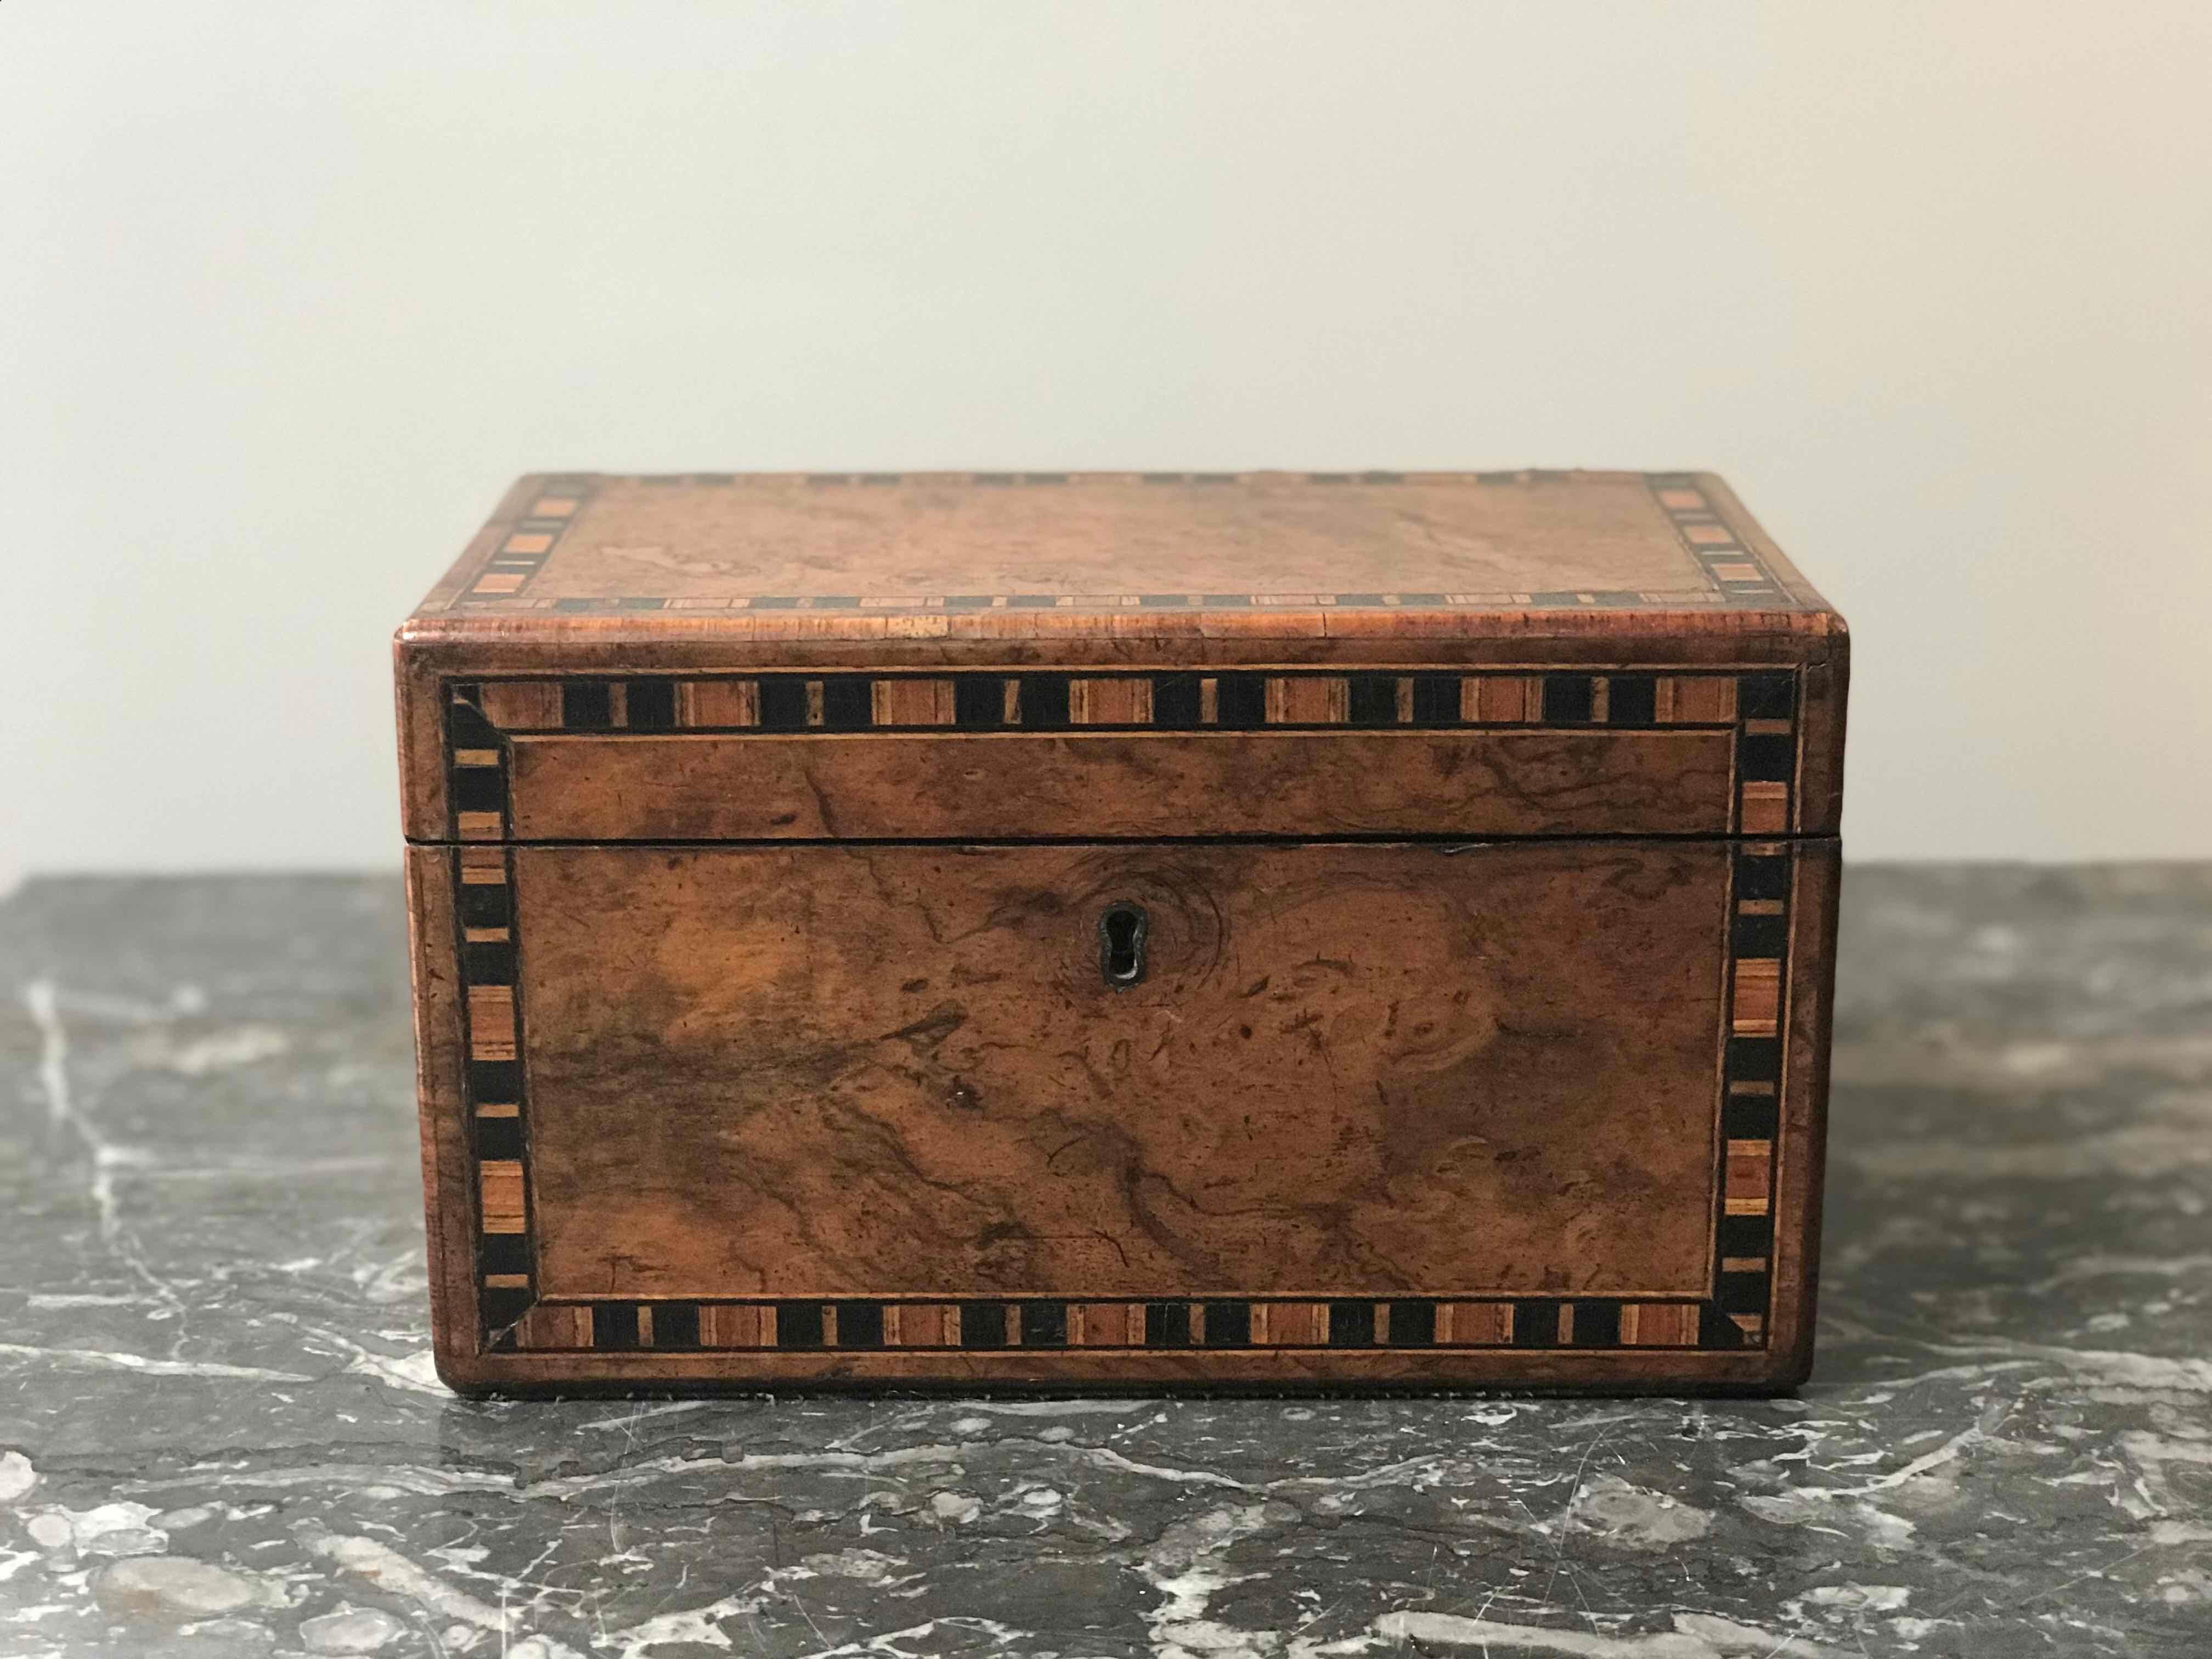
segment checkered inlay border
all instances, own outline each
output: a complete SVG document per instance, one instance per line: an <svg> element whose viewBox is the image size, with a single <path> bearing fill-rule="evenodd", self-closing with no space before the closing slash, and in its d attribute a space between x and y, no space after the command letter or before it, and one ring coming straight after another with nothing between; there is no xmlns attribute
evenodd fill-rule
<svg viewBox="0 0 2212 1659"><path fill-rule="evenodd" d="M482 1342L493 1351L653 1350L1484 1348L1733 1349L1765 1346L1772 1301L1773 1215L1789 1038L1789 959L1796 855L1787 841L1742 840L1735 846L1729 884L1711 1294L1701 1299L1466 1297L1327 1300L1287 1297L726 1299L722 1301L538 1299L535 1291L524 1026L511 850L501 845L461 844L450 851L465 1024L465 1101L477 1200L477 1278ZM1048 701L1060 730L1087 711L1114 726L1142 705L1199 710L1194 730L1267 725L1345 726L1364 708L1374 724L1734 728L1739 828L1746 837L1786 835L1795 775L1799 700L1796 675L1785 670L1686 673L1656 671L1601 674L1226 672L1217 676L834 675L801 672L714 679L471 681L447 686L447 760L454 828L461 842L496 842L507 833L509 733L544 730L596 732L607 740L681 726L826 732L870 729L887 712L892 729L957 728L963 707L984 724L1022 721L1032 678L1062 683ZM1213 693L1179 684L1211 678Z"/></svg>
<svg viewBox="0 0 2212 1659"><path fill-rule="evenodd" d="M1538 590L1522 592L1021 593L566 597L538 599L526 590L604 480L588 474L550 477L529 509L495 548L451 606L460 611L492 607L596 615L641 611L703 613L797 611L893 616L1039 611L1115 611L1371 610L1593 610L1691 605L1740 608L1787 605L1791 599L1756 550L1735 533L1692 474L1648 474L1646 485L1710 585L1706 591ZM1238 484L1261 475L1182 472L1116 474L988 473L929 475L930 483L992 488L1045 488L1073 481L1159 484ZM1289 476L1313 486L1449 483L1475 486L1538 485L1569 480L1571 473L1532 470L1455 473L1316 472ZM900 473L805 474L806 485L825 489L897 485L907 479ZM644 475L628 481L647 485L739 486L739 474Z"/></svg>
<svg viewBox="0 0 2212 1659"><path fill-rule="evenodd" d="M507 530L456 603L461 609L515 601L543 568L596 490L596 480L588 476L574 475L549 478L527 514Z"/></svg>
<svg viewBox="0 0 2212 1659"><path fill-rule="evenodd" d="M523 1039L511 854L503 848L463 847L449 854L455 894L456 939L464 1022L463 1099L476 1198L476 1279L481 1328L487 1334L512 1328L536 1304Z"/></svg>
<svg viewBox="0 0 2212 1659"><path fill-rule="evenodd" d="M1775 1199L1788 1034L1788 960L1796 879L1794 848L1788 842L1741 844L1734 858L1729 895L1729 940L1717 1190L1720 1195L1715 1243L1715 1308L1741 1330L1748 1344L1763 1346L1771 1304Z"/></svg>
<svg viewBox="0 0 2212 1659"><path fill-rule="evenodd" d="M513 1326L489 1328L490 1345L496 1352L624 1351L1027 1351L1327 1349L1645 1348L1734 1349L1758 1346L1711 1301L1536 1297L1514 1299L1346 1298L1021 1299L548 1300L534 1305Z"/></svg>
<svg viewBox="0 0 2212 1659"><path fill-rule="evenodd" d="M958 737L982 732L1146 732L1206 736L1269 730L1600 730L1625 735L1717 727L1734 732L1733 829L1744 836L1788 835L1793 823L1799 740L1796 672L1655 669L1603 672L1237 669L1207 672L963 671L951 673L788 670L709 676L519 678L448 684L447 693L450 834L459 842L501 841L508 832L507 770L512 738L557 732L595 734L616 740L675 732L775 734L822 738L866 732Z"/></svg>

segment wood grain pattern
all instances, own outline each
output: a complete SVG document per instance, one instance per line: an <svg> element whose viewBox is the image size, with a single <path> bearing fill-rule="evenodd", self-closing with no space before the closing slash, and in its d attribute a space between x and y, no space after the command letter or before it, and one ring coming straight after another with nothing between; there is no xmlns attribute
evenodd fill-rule
<svg viewBox="0 0 2212 1659"><path fill-rule="evenodd" d="M1395 834L1485 835L1669 832L1725 834L1729 827L1729 741L1726 734L1669 731L1627 736L1535 732L1458 733L998 736L963 740L895 736L844 738L697 736L634 737L617 744L571 737L524 737L514 742L514 832L524 840L700 840Z"/></svg>
<svg viewBox="0 0 2212 1659"><path fill-rule="evenodd" d="M1729 855L1718 842L1588 853L1540 844L1451 853L1429 848L524 848L516 863L531 1024L532 1139L541 1290L549 1296L828 1297L879 1294L1117 1296L1443 1292L1698 1295L1710 1270L1715 1030ZM1097 915L1119 899L1152 913L1151 972L1133 991L1111 988L1097 969Z"/></svg>

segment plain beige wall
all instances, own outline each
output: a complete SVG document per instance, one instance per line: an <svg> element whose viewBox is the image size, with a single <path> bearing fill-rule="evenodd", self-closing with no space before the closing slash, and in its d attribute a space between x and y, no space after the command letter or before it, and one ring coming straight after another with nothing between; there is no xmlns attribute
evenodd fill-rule
<svg viewBox="0 0 2212 1659"><path fill-rule="evenodd" d="M1856 629L1849 848L1858 856L2101 858L2212 854L2212 8L2205 5L1096 4L786 5L9 0L0 30L0 881L13 869L390 865L396 852L385 639L514 473L527 469L1634 465L1722 470Z"/></svg>

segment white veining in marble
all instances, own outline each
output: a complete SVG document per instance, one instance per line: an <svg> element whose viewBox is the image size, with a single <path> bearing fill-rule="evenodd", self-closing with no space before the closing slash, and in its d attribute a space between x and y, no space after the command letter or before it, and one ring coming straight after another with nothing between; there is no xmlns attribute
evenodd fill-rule
<svg viewBox="0 0 2212 1659"><path fill-rule="evenodd" d="M2212 1638L2212 871L1851 872L1846 887L1820 1365L1797 1400L757 1398L500 1403L455 1400L429 1367L398 896L384 883L300 879L32 882L0 912L0 1655L204 1659L363 1653L386 1659L711 1659L714 1655L1320 1659L1327 1655L1560 1655L1593 1659L2205 1658Z"/></svg>

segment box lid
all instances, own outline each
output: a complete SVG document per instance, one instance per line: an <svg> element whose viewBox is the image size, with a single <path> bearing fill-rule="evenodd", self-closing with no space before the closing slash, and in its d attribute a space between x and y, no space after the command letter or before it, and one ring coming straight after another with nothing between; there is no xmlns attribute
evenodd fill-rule
<svg viewBox="0 0 2212 1659"><path fill-rule="evenodd" d="M416 841L920 836L1119 834L1832 834L1839 796L1845 637L1841 620L1711 474L1529 471L1506 472L545 474L524 478L397 636L406 833ZM953 757L939 739L984 733L1025 739L1020 750ZM1280 741L1219 745L1239 731Z"/></svg>
<svg viewBox="0 0 2212 1659"><path fill-rule="evenodd" d="M623 626L634 633L818 640L1157 633L1394 633L1417 618L1424 631L1479 632L1506 616L1675 612L1730 619L1833 613L1711 475L1526 471L1505 472L1034 473L540 475L523 478L410 622L422 635Z"/></svg>

